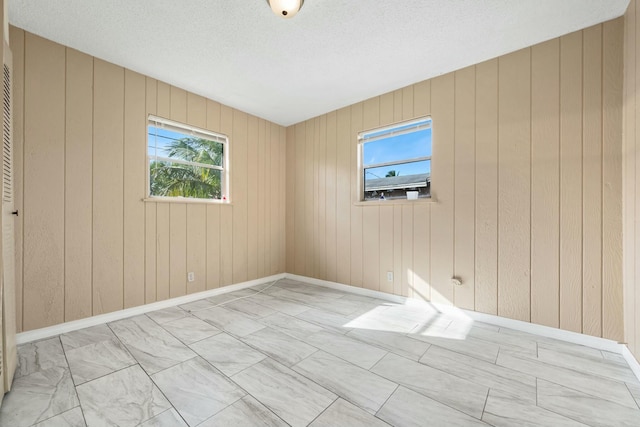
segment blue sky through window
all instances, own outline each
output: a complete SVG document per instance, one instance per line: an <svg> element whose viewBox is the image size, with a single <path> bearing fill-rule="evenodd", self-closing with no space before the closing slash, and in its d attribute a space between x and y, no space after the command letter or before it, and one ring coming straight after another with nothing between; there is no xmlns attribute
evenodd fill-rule
<svg viewBox="0 0 640 427"><path fill-rule="evenodd" d="M424 173L430 173L430 161L411 162L386 166L372 168L368 168L369 165L398 161L421 157L427 157L432 155L432 129L428 128L406 134L398 135L370 142L365 142L363 146L363 165L366 170L366 179L384 178L388 172L394 170L398 174L402 176ZM374 133L366 135L369 137L377 135Z"/></svg>

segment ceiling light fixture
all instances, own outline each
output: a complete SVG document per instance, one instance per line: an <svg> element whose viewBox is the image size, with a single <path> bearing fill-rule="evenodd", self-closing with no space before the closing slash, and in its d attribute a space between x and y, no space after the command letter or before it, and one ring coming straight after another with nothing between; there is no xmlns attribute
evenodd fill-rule
<svg viewBox="0 0 640 427"><path fill-rule="evenodd" d="M267 2L270 6L272 10L275 14L284 18L291 18L296 15L301 8L305 0L267 0Z"/></svg>

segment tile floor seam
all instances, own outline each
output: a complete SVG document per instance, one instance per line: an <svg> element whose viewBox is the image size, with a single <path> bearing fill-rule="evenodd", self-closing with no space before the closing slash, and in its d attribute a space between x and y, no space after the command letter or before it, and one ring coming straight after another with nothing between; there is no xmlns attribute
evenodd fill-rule
<svg viewBox="0 0 640 427"><path fill-rule="evenodd" d="M69 374L71 378L71 382L73 385L74 392L83 417L85 424L87 424L86 417L85 419L84 411L82 408L82 403L80 399L79 395L77 391L77 387L75 383L69 362L67 356L66 351L62 342L61 335L58 335L57 337L60 343L65 360L67 364L67 369L69 370Z"/></svg>
<svg viewBox="0 0 640 427"><path fill-rule="evenodd" d="M162 395L170 405L170 408L167 409L160 414L158 414L146 420L141 421L138 425L140 425L161 414L172 409L174 409L178 416L182 419L186 426L189 426L189 424L184 418L165 393L149 374L143 370L145 374Z"/></svg>

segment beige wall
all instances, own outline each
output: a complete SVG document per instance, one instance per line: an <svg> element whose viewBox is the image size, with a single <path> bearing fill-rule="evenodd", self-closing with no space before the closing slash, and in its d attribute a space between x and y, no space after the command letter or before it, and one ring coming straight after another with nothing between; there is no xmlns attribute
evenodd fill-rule
<svg viewBox="0 0 640 427"><path fill-rule="evenodd" d="M284 128L12 27L11 36L15 77L15 131L16 200L20 214L17 224L17 302L19 330L29 330L274 274L284 272L285 134ZM146 122L149 113L227 134L230 138L232 205L185 203L143 203L146 183ZM187 283L187 271L195 272L196 281Z"/></svg>
<svg viewBox="0 0 640 427"><path fill-rule="evenodd" d="M623 340L622 289L622 58L623 20L618 19L389 93L298 124L287 129L287 272L403 295L424 298L465 308L616 340ZM435 203L385 203L363 206L355 204L357 131L429 114L433 119L433 155L432 178ZM453 288L450 277L459 275L464 286ZM386 282L386 271L394 272L394 282Z"/></svg>
<svg viewBox="0 0 640 427"><path fill-rule="evenodd" d="M624 223L624 284L625 339L636 358L640 361L640 201L640 132L637 128L640 124L640 25L640 8L635 0L631 0L629 7L625 16L624 53L624 124L623 155L624 185L623 189Z"/></svg>

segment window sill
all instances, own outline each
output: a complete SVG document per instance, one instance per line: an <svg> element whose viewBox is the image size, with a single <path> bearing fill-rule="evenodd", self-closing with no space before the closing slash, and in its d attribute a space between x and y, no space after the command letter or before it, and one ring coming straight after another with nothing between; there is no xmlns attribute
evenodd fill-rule
<svg viewBox="0 0 640 427"><path fill-rule="evenodd" d="M143 202L162 203L173 203L196 204L207 204L228 205L232 205L232 203L228 201L216 200L196 199L190 198L168 197L150 197L141 199Z"/></svg>
<svg viewBox="0 0 640 427"><path fill-rule="evenodd" d="M437 203L437 199L430 197L429 198L425 197L426 198L412 199L414 200L406 199L387 199L381 200L361 201L353 202L354 206L370 206L393 205L401 205L420 204L424 204Z"/></svg>

